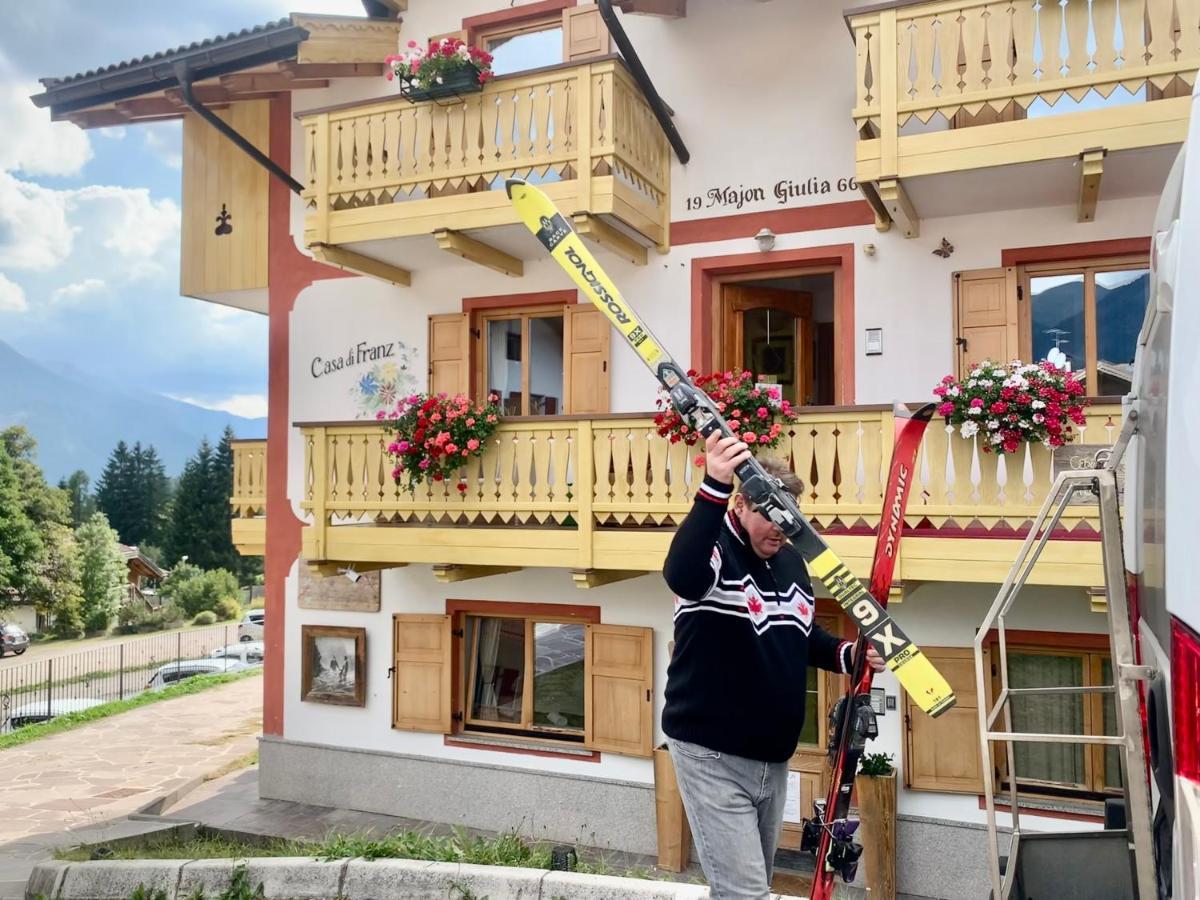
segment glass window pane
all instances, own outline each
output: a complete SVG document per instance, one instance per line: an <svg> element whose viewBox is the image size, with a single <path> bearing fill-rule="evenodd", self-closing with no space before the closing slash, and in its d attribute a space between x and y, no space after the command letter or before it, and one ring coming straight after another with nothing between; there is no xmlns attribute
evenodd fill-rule
<svg viewBox="0 0 1200 900"><path fill-rule="evenodd" d="M742 356L745 368L750 370L759 381L781 385L782 398L797 403L797 354L796 349L797 317L780 309L758 308L747 310L743 313L743 339Z"/></svg>
<svg viewBox="0 0 1200 900"><path fill-rule="evenodd" d="M1048 352L1057 347L1068 359L1071 370L1083 376L1086 370L1084 319L1084 278L1083 273L1059 276L1039 276L1030 279L1033 359L1037 361L1046 359Z"/></svg>
<svg viewBox="0 0 1200 900"><path fill-rule="evenodd" d="M473 664L474 685L471 698L470 719L520 724L522 720L522 699L525 656L525 622L520 619L481 617L468 617L470 632L467 636L474 655Z"/></svg>
<svg viewBox="0 0 1200 900"><path fill-rule="evenodd" d="M495 76L562 63L563 32L560 26L538 31L487 39L484 49L493 55L492 70Z"/></svg>
<svg viewBox="0 0 1200 900"><path fill-rule="evenodd" d="M530 318L530 333L530 415L554 415L563 412L563 349L564 321L562 316Z"/></svg>
<svg viewBox="0 0 1200 900"><path fill-rule="evenodd" d="M488 321L487 375L488 393L494 393L500 397L500 404L504 415L522 415L522 387L521 319L507 319Z"/></svg>
<svg viewBox="0 0 1200 900"><path fill-rule="evenodd" d="M1104 747L1105 755L1104 787L1120 789L1123 785L1118 747ZM1112 736L1117 734L1117 727L1114 696L1110 694L1103 696L1103 734ZM1111 660L1106 658L1101 661L1101 683L1109 686L1113 681L1113 674Z"/></svg>
<svg viewBox="0 0 1200 900"><path fill-rule="evenodd" d="M817 745L819 736L819 719L826 715L826 711L820 708L819 701L818 681L819 675L818 670L809 665L807 672L805 719L799 740L800 745Z"/></svg>
<svg viewBox="0 0 1200 900"><path fill-rule="evenodd" d="M1124 395L1131 389L1132 367L1137 339L1145 313L1149 291L1149 270L1143 268L1095 273L1097 349L1097 395Z"/></svg>
<svg viewBox="0 0 1200 900"><path fill-rule="evenodd" d="M1084 699L1082 695L1026 695L1014 697L1011 702L1014 732L1083 734ZM1032 780L1072 786L1085 783L1085 747L1078 745L1017 743L1015 749L1015 771L1019 780ZM1009 683L1014 688L1083 686L1084 664L1082 657L1009 653Z"/></svg>
<svg viewBox="0 0 1200 900"><path fill-rule="evenodd" d="M582 731L584 726L584 640L585 630L583 624L535 623L534 628L535 660L533 724L542 726Z"/></svg>

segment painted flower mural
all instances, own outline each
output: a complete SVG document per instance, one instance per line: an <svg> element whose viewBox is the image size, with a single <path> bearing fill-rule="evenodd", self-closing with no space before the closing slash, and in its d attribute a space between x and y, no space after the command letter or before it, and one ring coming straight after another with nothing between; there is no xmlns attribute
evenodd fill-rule
<svg viewBox="0 0 1200 900"><path fill-rule="evenodd" d="M360 416L373 416L381 410L389 410L394 407L398 399L410 393L417 387L416 380L409 366L409 354L407 348L401 346L399 363L393 362L377 363L358 377L350 391L352 397L357 405Z"/></svg>

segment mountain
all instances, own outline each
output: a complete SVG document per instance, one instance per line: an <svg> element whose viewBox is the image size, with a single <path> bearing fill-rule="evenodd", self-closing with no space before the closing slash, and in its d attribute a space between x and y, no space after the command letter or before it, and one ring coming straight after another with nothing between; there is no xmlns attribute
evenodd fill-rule
<svg viewBox="0 0 1200 900"><path fill-rule="evenodd" d="M0 340L0 428L23 424L38 442L37 460L51 484L81 468L95 481L100 474L110 453L120 440L154 445L170 476L178 475L205 435L215 444L228 424L239 438L264 438L266 431L266 418L249 419L201 407L148 392L122 389L97 378L90 378L67 365L55 371L23 356Z"/></svg>
<svg viewBox="0 0 1200 900"><path fill-rule="evenodd" d="M1148 272L1112 289L1098 284L1096 288L1098 359L1118 363L1131 363L1137 339L1145 313L1148 298L1149 278ZM1033 355L1035 360L1044 358L1047 351L1054 346L1054 337L1046 330L1059 329L1067 333L1061 336L1061 349L1076 362L1077 370L1084 367L1084 320L1082 283L1063 283L1036 294L1032 309Z"/></svg>

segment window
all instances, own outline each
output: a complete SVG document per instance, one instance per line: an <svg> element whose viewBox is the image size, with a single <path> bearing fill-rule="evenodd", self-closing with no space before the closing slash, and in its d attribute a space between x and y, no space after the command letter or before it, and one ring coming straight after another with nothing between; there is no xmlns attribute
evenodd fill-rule
<svg viewBox="0 0 1200 900"><path fill-rule="evenodd" d="M486 374L483 394L496 393L504 415L552 415L563 413L564 366L564 316L560 309L489 314L481 317L484 339L482 371Z"/></svg>
<svg viewBox="0 0 1200 900"><path fill-rule="evenodd" d="M1021 789L1053 795L1082 795L1097 798L1121 790L1119 756L1116 748L1075 744L1037 744L1024 742L1015 744L1015 774ZM1115 703L1111 694L1045 694L1013 696L1011 704L1014 732L1111 735L1116 733ZM1107 652L1016 647L1009 650L1009 681L1012 688L1035 687L1087 687L1112 684L1111 666ZM1007 788L1010 768L1006 763L1001 772L1001 788ZM999 691L999 679L995 676L993 687L996 696Z"/></svg>
<svg viewBox="0 0 1200 900"><path fill-rule="evenodd" d="M493 55L492 70L496 76L563 63L563 25L561 17L556 17L481 33L476 44Z"/></svg>
<svg viewBox="0 0 1200 900"><path fill-rule="evenodd" d="M1028 303L1028 343L1034 360L1045 359L1050 350L1057 349L1066 356L1073 370L1082 374L1089 394L1097 396L1125 395L1131 387L1133 358L1149 295L1149 271L1145 258L1128 258L1103 264L1027 266L1024 271Z"/></svg>

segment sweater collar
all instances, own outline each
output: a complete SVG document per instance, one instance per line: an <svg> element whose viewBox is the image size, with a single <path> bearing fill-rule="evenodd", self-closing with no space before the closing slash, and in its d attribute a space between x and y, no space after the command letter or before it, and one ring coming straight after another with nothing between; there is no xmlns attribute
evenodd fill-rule
<svg viewBox="0 0 1200 900"><path fill-rule="evenodd" d="M725 521L726 526L740 544L746 545L746 536L745 531L731 508L726 514Z"/></svg>

